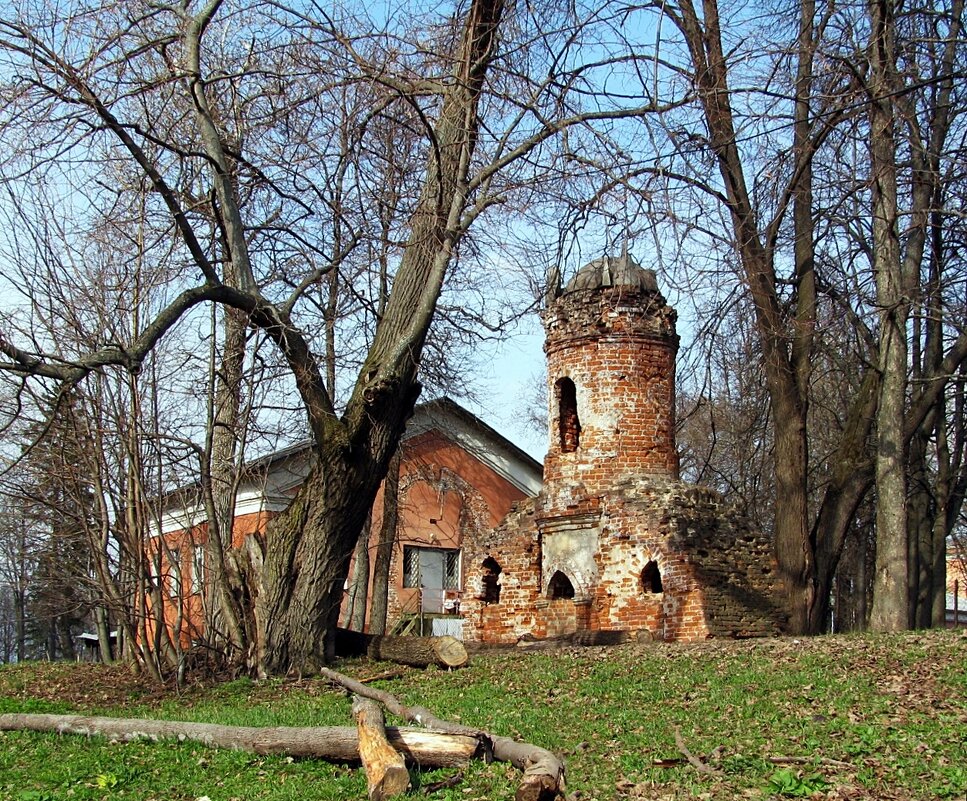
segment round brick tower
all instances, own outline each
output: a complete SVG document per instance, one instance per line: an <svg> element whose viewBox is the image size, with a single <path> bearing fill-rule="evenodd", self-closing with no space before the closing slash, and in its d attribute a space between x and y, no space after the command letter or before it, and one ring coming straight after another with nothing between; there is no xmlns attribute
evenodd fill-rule
<svg viewBox="0 0 967 801"><path fill-rule="evenodd" d="M623 476L644 474L678 479L678 463L675 441L675 359L679 342L675 328L676 314L659 292L654 272L640 267L630 256L606 257L589 263L549 302L543 318L546 333L545 352L547 357L550 440L544 471L545 512L583 506Z"/></svg>

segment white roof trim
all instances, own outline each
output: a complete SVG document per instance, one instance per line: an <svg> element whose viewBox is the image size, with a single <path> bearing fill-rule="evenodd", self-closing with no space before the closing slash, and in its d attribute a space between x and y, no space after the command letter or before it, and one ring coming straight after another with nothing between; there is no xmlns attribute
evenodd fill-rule
<svg viewBox="0 0 967 801"><path fill-rule="evenodd" d="M234 515L238 517L261 512L283 512L291 502L291 498L283 495L264 495L261 489L250 488L239 493L236 499ZM161 518L160 531L155 531L153 536L187 530L207 522L208 518L203 505L199 504L185 508L177 508L163 514Z"/></svg>

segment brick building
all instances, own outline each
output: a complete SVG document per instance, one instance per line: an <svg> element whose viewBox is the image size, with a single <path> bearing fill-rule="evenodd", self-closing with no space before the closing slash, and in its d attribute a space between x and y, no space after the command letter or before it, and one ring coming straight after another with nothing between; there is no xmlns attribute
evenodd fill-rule
<svg viewBox="0 0 967 801"><path fill-rule="evenodd" d="M541 465L518 447L450 399L442 398L418 405L401 442L397 533L391 565L388 609L390 626L404 617L417 618L430 631L460 633L460 605L463 593L462 543L475 540L498 524L516 502L536 494L541 486ZM196 486L187 486L169 496L152 552L152 574L162 587L166 621L186 646L203 634L203 601L208 584L205 553L208 534L205 509ZM244 547L247 537L263 535L270 520L288 506L308 472L308 447L304 442L275 452L247 464L237 490L232 541L235 547ZM375 553L383 510L383 489L375 500L371 522L370 554Z"/></svg>
<svg viewBox="0 0 967 801"><path fill-rule="evenodd" d="M654 274L624 256L592 261L550 299L543 316L546 333L549 445L541 483L541 466L471 414L445 398L419 406L403 442L396 543L390 571L389 624L401 630L416 619L425 633L450 633L476 642L513 643L524 637L546 638L582 631L631 631L666 640L777 635L782 624L776 597L777 575L770 542L714 491L680 482L675 440L676 315L659 292ZM241 537L263 529L268 519L288 503L305 474L305 449L292 448L261 460L240 493L236 529ZM197 558L205 527L182 507L169 516L165 532L176 554L196 553L193 561L182 555L181 575L204 568ZM383 505L381 492L374 506L370 552L375 552Z"/></svg>

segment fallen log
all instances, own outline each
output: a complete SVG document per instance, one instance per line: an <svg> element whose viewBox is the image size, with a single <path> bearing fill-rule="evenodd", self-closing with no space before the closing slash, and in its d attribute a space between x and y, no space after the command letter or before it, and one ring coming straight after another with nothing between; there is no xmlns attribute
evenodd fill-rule
<svg viewBox="0 0 967 801"><path fill-rule="evenodd" d="M266 728L231 726L177 721L142 720L65 715L11 713L0 715L0 731L33 731L103 737L120 741L157 740L191 740L208 746L257 753L319 758L339 762L361 762L358 730L352 727L276 727ZM474 737L409 728L386 727L386 736L391 746L411 763L429 767L461 767L479 754L480 742Z"/></svg>
<svg viewBox="0 0 967 801"><path fill-rule="evenodd" d="M384 801L404 792L409 786L409 776L403 757L391 746L386 737L384 716L381 708L372 700L358 697L353 701L352 712L357 724L359 753L367 779L368 801Z"/></svg>
<svg viewBox="0 0 967 801"><path fill-rule="evenodd" d="M486 746L486 755L498 761L508 762L524 772L523 779L515 795L516 801L561 801L565 800L564 764L557 756L545 749L526 743L522 743L507 737L493 735L475 728L441 719L424 707L406 707L392 694L363 684L331 669L321 668L320 674L358 696L370 698L384 705L389 712L410 722L415 722L431 730L458 736L469 736L478 738Z"/></svg>
<svg viewBox="0 0 967 801"><path fill-rule="evenodd" d="M539 639L525 636L518 641L517 648L529 650L553 650L573 646L590 647L613 646L632 642L636 636L626 630L617 630L615 631L581 631L553 638Z"/></svg>
<svg viewBox="0 0 967 801"><path fill-rule="evenodd" d="M337 656L367 656L373 660L390 661L420 667L435 665L446 667L461 667L468 663L467 651L460 641L451 636L431 637L400 637L385 635L374 635L337 628L335 644Z"/></svg>

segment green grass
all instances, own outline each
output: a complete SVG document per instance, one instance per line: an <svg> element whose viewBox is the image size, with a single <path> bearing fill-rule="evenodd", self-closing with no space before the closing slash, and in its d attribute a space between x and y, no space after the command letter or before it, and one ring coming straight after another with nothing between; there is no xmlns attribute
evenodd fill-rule
<svg viewBox="0 0 967 801"><path fill-rule="evenodd" d="M399 679L375 683L408 703L426 705L441 716L537 744L561 754L567 763L569 792L578 800L702 798L965 799L967 788L967 637L956 633L934 632L885 637L856 637L639 646L532 653L498 652L474 656L470 667L456 672L407 670ZM185 743L119 744L70 736L0 733L0 798L27 801L62 799L153 799L161 801L322 799L365 798L365 778L353 767L213 750ZM55 666L27 666L0 669L0 711L66 711L250 725L350 725L349 702L321 680L255 683L244 680L170 696L94 691L79 698L39 693L36 673ZM459 783L428 796L442 801L512 799L520 775L507 765L474 763L463 770ZM413 798L457 771L414 772ZM674 738L677 726L688 751L717 772L707 775L686 761ZM336 666L353 675L372 675L382 667L359 661ZM69 672L56 677L70 687Z"/></svg>

